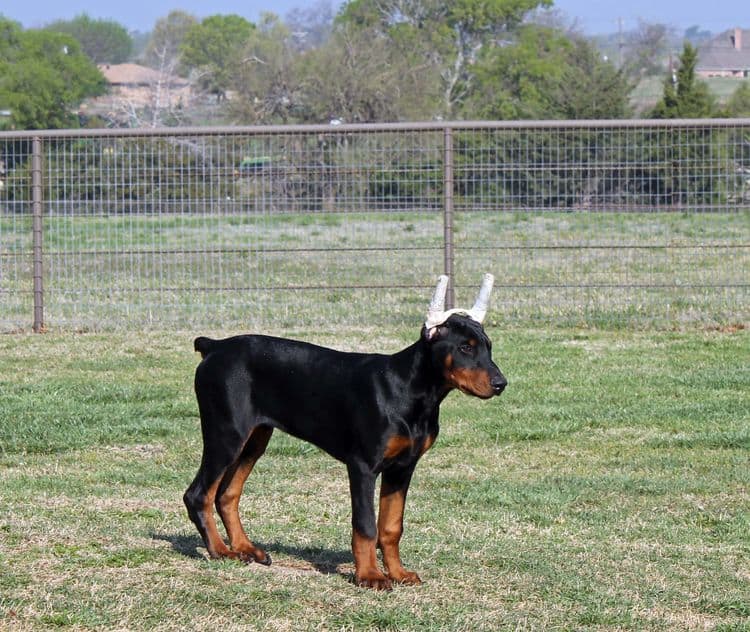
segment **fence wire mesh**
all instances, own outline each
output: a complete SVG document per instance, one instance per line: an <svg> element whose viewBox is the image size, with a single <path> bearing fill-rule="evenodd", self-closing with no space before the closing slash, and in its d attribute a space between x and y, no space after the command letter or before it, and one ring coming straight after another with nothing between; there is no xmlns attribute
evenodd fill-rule
<svg viewBox="0 0 750 632"><path fill-rule="evenodd" d="M483 272L492 271L497 279L491 319L501 321L660 326L747 322L750 252L750 120L723 121L401 125L191 129L0 134L0 328L29 329L34 312L33 213L41 215L44 321L47 327L85 329L162 327L223 329L420 322L435 278L446 269L453 272L458 304L470 301ZM36 186L32 171L32 139L41 139L41 175Z"/></svg>

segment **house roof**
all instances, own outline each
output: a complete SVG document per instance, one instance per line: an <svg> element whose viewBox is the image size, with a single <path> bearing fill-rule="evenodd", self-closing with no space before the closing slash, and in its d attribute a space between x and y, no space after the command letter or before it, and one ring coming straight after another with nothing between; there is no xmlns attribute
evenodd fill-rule
<svg viewBox="0 0 750 632"><path fill-rule="evenodd" d="M750 69L750 29L740 29L742 42L740 51L735 48L735 29L730 29L723 32L699 48L699 60L697 66L697 70L739 70Z"/></svg>
<svg viewBox="0 0 750 632"><path fill-rule="evenodd" d="M136 64L128 63L122 64L103 64L98 66L108 83L112 85L131 86L140 86L151 85L157 82L166 80L171 85L187 85L187 81L179 77L174 76L164 75L161 72L151 68Z"/></svg>

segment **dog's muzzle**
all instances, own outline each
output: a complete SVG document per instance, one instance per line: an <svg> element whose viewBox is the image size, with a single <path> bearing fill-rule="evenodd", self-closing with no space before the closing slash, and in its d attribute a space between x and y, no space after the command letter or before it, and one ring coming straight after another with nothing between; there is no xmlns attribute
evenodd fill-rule
<svg viewBox="0 0 750 632"><path fill-rule="evenodd" d="M490 382L491 387L495 395L499 395L503 392L507 385L507 381L505 377L501 374L500 374L493 377Z"/></svg>

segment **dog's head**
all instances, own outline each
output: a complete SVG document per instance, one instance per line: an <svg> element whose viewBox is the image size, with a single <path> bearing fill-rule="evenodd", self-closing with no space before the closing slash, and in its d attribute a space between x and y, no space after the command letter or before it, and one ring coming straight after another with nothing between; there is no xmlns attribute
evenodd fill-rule
<svg viewBox="0 0 750 632"><path fill-rule="evenodd" d="M489 297L494 279L489 273L485 278L475 304L470 310L456 309L445 311L444 304L448 278L444 276L439 280L422 333L423 337L430 346L434 366L439 368L449 389L456 388L467 394L485 399L501 393L507 385L507 381L491 357L492 344L482 325L489 301Z"/></svg>

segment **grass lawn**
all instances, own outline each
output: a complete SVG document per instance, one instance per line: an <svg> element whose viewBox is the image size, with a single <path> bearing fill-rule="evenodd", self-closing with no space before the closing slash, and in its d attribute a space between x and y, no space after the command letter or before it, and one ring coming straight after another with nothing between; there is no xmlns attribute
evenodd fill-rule
<svg viewBox="0 0 750 632"><path fill-rule="evenodd" d="M45 324L52 330L160 329L169 326L191 331L195 323L210 323L217 327L329 327L356 322L379 322L402 327L420 313L439 273L444 272L442 213L394 213L280 214L57 215L46 218L44 240L44 288ZM499 322L593 324L601 328L697 327L750 320L747 272L750 267L750 210L723 213L631 212L460 212L454 220L454 280L460 300L471 300L484 272L492 272L497 279L491 316ZM0 279L0 331L19 331L33 323L30 217L1 216Z"/></svg>
<svg viewBox="0 0 750 632"><path fill-rule="evenodd" d="M664 76L647 77L637 85L631 96L631 102L638 112L645 115L663 97L664 89ZM737 89L747 80L725 77L713 77L699 80L708 85L709 90L720 104L725 104Z"/></svg>
<svg viewBox="0 0 750 632"><path fill-rule="evenodd" d="M17 334L0 335L0 629L35 630L44 628L183 630L417 629L430 630L570 629L750 630L750 332L742 328L680 332L493 329L494 356L511 383L502 397L484 403L453 393L443 405L441 437L417 468L408 503L402 553L408 568L418 571L426 584L378 594L351 584L350 517L345 468L311 447L277 433L249 480L241 508L250 536L270 552L275 562L270 568L209 560L180 500L199 463L200 436L191 378L198 358L191 350L193 333ZM351 350L395 351L413 340L417 331L352 330L275 332Z"/></svg>

